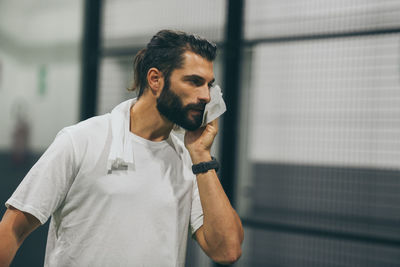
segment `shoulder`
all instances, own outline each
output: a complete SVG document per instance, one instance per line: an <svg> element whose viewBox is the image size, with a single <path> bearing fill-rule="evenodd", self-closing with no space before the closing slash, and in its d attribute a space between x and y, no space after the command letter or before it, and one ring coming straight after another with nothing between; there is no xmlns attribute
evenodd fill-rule
<svg viewBox="0 0 400 267"><path fill-rule="evenodd" d="M63 128L62 131L66 131L71 134L83 134L88 133L95 132L99 130L103 130L109 128L109 126L110 114L108 113L103 115L99 116L92 117L86 120L80 122L74 125Z"/></svg>
<svg viewBox="0 0 400 267"><path fill-rule="evenodd" d="M74 125L63 128L58 134L67 134L71 139L73 144L76 148L81 149L85 148L90 145L95 146L99 144L103 144L106 142L109 135L110 127L110 114L104 114L106 115L96 116L80 122Z"/></svg>
<svg viewBox="0 0 400 267"><path fill-rule="evenodd" d="M80 122L74 125L63 128L60 132L65 132L69 134L75 140L83 138L91 137L93 135L102 134L109 129L110 125L110 114L104 114L106 115L96 116Z"/></svg>

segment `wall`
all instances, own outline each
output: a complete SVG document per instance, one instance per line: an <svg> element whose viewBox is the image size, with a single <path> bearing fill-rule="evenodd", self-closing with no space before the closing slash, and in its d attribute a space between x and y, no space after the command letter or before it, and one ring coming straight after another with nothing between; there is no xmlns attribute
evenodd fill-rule
<svg viewBox="0 0 400 267"><path fill-rule="evenodd" d="M0 62L1 66L0 83L0 150L7 150L11 148L12 136L16 126L16 112L20 111L30 127L30 147L33 152L41 152L48 146L60 129L77 121L79 109L80 63L80 45L82 22L82 6L81 1L58 1L57 4L51 1L26 1L22 4L18 1L1 1L0 6Z"/></svg>

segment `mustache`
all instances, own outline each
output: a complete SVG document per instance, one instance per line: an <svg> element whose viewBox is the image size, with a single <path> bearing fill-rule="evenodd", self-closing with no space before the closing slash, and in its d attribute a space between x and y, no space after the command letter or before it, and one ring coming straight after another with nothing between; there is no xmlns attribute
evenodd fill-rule
<svg viewBox="0 0 400 267"><path fill-rule="evenodd" d="M188 110L192 109L204 111L206 104L206 103L201 102L199 103L193 104L189 104L185 106L185 109Z"/></svg>

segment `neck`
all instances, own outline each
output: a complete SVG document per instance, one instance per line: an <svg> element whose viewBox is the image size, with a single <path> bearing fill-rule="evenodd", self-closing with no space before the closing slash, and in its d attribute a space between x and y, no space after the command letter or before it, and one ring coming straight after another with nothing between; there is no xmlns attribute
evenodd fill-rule
<svg viewBox="0 0 400 267"><path fill-rule="evenodd" d="M167 139L173 127L173 123L160 114L156 106L156 98L150 94L143 94L140 98L130 110L130 131L135 134L143 138L147 139L151 141L161 141Z"/></svg>

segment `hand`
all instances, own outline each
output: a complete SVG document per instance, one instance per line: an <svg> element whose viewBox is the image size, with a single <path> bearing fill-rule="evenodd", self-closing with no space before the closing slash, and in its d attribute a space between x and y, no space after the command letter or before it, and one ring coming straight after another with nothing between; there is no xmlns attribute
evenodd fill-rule
<svg viewBox="0 0 400 267"><path fill-rule="evenodd" d="M203 161L207 161L211 160L210 150L216 135L218 131L218 119L217 119L198 129L194 131L186 131L184 138L184 142L185 146L188 150L192 159L193 165Z"/></svg>

